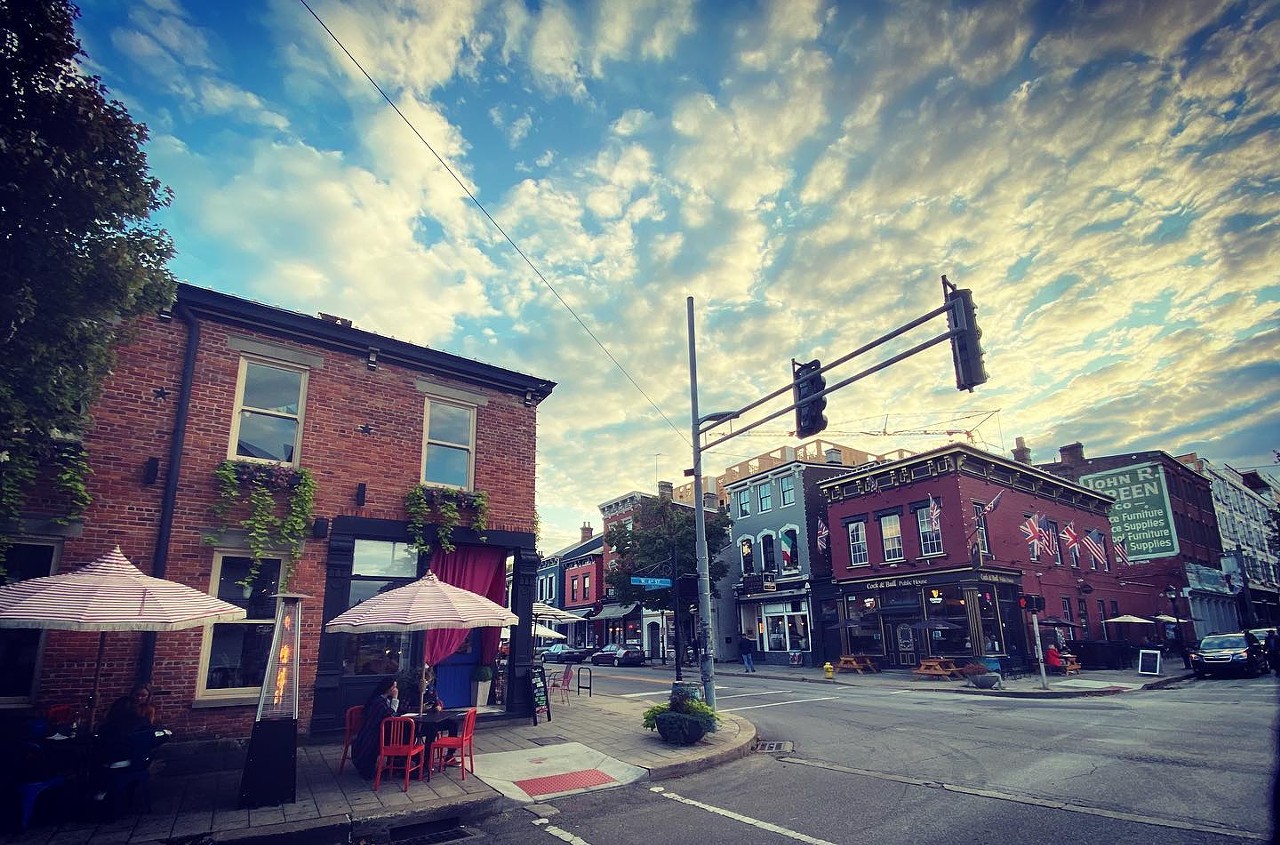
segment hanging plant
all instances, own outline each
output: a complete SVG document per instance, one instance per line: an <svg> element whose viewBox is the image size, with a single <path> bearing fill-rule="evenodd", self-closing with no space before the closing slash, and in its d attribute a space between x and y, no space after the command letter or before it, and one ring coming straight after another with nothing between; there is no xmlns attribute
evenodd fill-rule
<svg viewBox="0 0 1280 845"><path fill-rule="evenodd" d="M66 497L66 508L64 513L54 518L54 523L66 525L81 518L93 500L88 491L86 480L92 471L88 464L87 453L80 442L64 440L62 442L50 441L39 451L26 446L0 450L0 527L20 518L27 493L37 480L41 460L48 460L52 463L54 488ZM13 544L13 538L0 529L0 583L6 582L8 573L4 563L6 552Z"/></svg>
<svg viewBox="0 0 1280 845"><path fill-rule="evenodd" d="M431 523L436 525L436 538L442 552L450 553L456 548L451 539L453 530L461 523L461 509L465 508L471 511L470 527L484 539L484 534L487 529L488 497L484 491L471 492L452 489L417 485L406 494L405 504L409 519L410 546L417 551L428 554L432 551L426 539L426 526Z"/></svg>
<svg viewBox="0 0 1280 845"><path fill-rule="evenodd" d="M306 531L314 513L315 482L311 471L280 464L267 464L228 460L219 464L215 471L219 495L213 510L223 528L227 527L227 516L235 505L247 500L250 514L238 524L248 532L247 541L252 562L249 574L236 584L250 588L258 574L262 559L273 549L285 548L289 554L281 569L279 590L287 590L305 545ZM277 513L280 495L287 495L287 511L283 517Z"/></svg>

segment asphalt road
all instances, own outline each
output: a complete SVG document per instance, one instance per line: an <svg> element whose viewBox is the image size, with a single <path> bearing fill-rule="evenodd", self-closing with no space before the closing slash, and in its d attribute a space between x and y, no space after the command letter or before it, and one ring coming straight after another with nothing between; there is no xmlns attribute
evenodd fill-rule
<svg viewBox="0 0 1280 845"><path fill-rule="evenodd" d="M537 807L542 817L522 808L482 824L490 842L530 845L560 841L584 845L646 845L692 841L702 845L754 845L758 843L980 843L1102 842L1170 845L1272 841L1272 785L1277 759L1277 682L1274 678L1192 681L1164 690L1065 700L1009 699L919 691L815 686L724 674L716 686L719 707L748 717L777 749L685 778L571 796ZM594 673L595 691L657 701L669 690L670 676L600 666Z"/></svg>

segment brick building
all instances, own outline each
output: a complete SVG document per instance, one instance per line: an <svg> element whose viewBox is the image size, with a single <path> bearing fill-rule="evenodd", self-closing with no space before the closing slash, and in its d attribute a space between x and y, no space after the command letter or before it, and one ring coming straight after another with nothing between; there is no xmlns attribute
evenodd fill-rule
<svg viewBox="0 0 1280 845"><path fill-rule="evenodd" d="M364 700L380 677L414 670L422 653L421 635L323 635L323 623L364 598L419 577L429 566L442 578L504 601L506 561L514 557L512 607L527 621L536 578L534 493L536 409L555 387L548 381L363 331L338 318L303 315L182 284L172 311L141 320L92 409L93 423L82 440L92 471L87 482L94 501L80 521L61 527L57 497L35 495L18 525L11 526L10 577L28 577L75 568L117 545L145 572L212 593L247 609L247 621L161 634L109 633L99 709L138 680L151 679L159 692L164 721L183 737L247 736L255 712L282 569L294 573L286 588L309 597L303 604L300 729L304 732L340 728L343 709ZM0 704L11 708L81 701L95 662L97 634L6 630L4 651L18 656ZM230 459L252 471L273 467L283 484L274 513L285 517L291 485L308 469L315 481L314 510L297 563L280 543L266 550L258 567L252 561L253 540L237 524L249 515L249 505L233 496L223 519L214 514L220 502L219 466ZM411 546L405 495L419 485L461 503L460 523L451 531L452 554L441 548L438 510L429 516L422 538L433 550L420 555ZM470 668L496 647L496 630L475 634L439 670L439 688L446 702L466 699ZM487 529L472 527L477 492L487 495ZM516 655L532 651L526 622L513 640ZM527 671L528 661L515 660L514 672Z"/></svg>

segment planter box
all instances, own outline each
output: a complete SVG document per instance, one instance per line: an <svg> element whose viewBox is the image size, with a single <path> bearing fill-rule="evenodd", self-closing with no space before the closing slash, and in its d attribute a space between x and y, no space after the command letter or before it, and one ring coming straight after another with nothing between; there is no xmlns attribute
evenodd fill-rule
<svg viewBox="0 0 1280 845"><path fill-rule="evenodd" d="M655 720L658 732L663 740L671 744L682 745L691 745L701 740L706 732L703 721L699 718L682 713L660 713Z"/></svg>

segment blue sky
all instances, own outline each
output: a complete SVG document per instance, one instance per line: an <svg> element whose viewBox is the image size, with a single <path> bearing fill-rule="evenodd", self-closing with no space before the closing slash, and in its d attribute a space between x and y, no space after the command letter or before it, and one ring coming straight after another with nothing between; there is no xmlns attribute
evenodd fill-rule
<svg viewBox="0 0 1280 845"><path fill-rule="evenodd" d="M1280 230L1280 5L1274 2L680 2L312 2L312 8L531 260L550 287L530 269L299 1L85 0L78 29L91 69L150 131L149 163L176 198L161 219L177 243L174 271L186 281L303 312L341 314L358 326L560 382L539 413L538 501L545 553L574 541L583 522L601 525L597 504L633 489L652 491L690 466L686 296L695 297L701 411L736 409L789 383L791 358L832 360L941 304L940 274L975 292L991 380L971 394L957 392L945 344L829 396L827 439L873 452L935 447L945 435L865 433L972 428L976 444L1003 454L1023 435L1038 462L1055 459L1058 446L1081 440L1088 456L1159 448L1243 467L1268 465L1280 443ZM791 442L789 415L707 452L707 472ZM831 384L880 358L858 359L827 374ZM560 301L562 297L627 372L620 371Z"/></svg>

